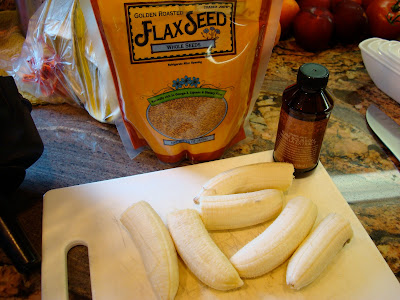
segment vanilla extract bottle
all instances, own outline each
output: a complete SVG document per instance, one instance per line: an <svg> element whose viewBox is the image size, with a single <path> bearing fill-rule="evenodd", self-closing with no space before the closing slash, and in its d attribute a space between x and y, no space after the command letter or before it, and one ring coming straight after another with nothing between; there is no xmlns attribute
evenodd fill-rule
<svg viewBox="0 0 400 300"><path fill-rule="evenodd" d="M322 144L326 129L334 104L332 95L326 89L329 77L329 72L327 68L319 64L312 63L302 64L298 71L297 78L297 83L286 88L282 96L282 105L273 155L275 161L282 162L289 162L293 164L295 169L295 176L299 177L305 173L314 169L318 164Z"/></svg>

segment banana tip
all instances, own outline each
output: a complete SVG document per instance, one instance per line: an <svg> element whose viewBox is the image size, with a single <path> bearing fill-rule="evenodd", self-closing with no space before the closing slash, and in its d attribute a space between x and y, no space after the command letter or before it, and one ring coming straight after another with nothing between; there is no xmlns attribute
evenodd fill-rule
<svg viewBox="0 0 400 300"><path fill-rule="evenodd" d="M302 288L294 283L287 283L287 284L289 287L290 288L294 290L299 290Z"/></svg>

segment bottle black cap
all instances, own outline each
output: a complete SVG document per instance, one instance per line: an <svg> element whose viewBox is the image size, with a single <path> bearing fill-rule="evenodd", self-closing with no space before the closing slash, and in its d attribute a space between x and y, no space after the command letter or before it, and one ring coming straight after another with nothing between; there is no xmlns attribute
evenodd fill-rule
<svg viewBox="0 0 400 300"><path fill-rule="evenodd" d="M306 63L301 66L298 71L297 78L297 82L300 86L310 90L314 90L317 91L325 88L327 85L329 77L329 72L327 68L322 65L314 63Z"/></svg>

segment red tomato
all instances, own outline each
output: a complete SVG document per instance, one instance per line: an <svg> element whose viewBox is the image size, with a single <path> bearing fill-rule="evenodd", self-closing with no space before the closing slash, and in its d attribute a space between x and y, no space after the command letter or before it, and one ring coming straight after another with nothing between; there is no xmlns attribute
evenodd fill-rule
<svg viewBox="0 0 400 300"><path fill-rule="evenodd" d="M395 39L400 36L400 0L375 0L369 4L366 13L368 18L370 31L373 36L382 38L387 39Z"/></svg>
<svg viewBox="0 0 400 300"><path fill-rule="evenodd" d="M298 4L301 9L309 7L317 7L321 8L322 7L328 9L332 8L331 7L331 0L297 0Z"/></svg>
<svg viewBox="0 0 400 300"><path fill-rule="evenodd" d="M374 0L362 0L362 6L364 9L365 10L366 10L370 3L374 2Z"/></svg>
<svg viewBox="0 0 400 300"><path fill-rule="evenodd" d="M334 29L333 15L328 9L321 7L306 7L297 14L293 22L293 33L297 44L306 50L314 52L324 50L328 48Z"/></svg>
<svg viewBox="0 0 400 300"><path fill-rule="evenodd" d="M344 0L331 0L331 9L334 9L337 4L342 1ZM351 0L361 5L363 0Z"/></svg>
<svg viewBox="0 0 400 300"><path fill-rule="evenodd" d="M346 43L354 43L358 42L365 37L368 27L368 20L364 10L360 4L352 0L341 0L335 7L333 11L334 20L335 28L334 32L339 41Z"/></svg>

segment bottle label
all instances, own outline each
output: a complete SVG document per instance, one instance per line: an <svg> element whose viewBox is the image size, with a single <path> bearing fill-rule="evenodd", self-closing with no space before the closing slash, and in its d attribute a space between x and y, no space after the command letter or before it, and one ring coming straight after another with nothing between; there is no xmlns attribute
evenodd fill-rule
<svg viewBox="0 0 400 300"><path fill-rule="evenodd" d="M300 170L313 168L318 162L321 147L326 128L329 118L312 122L299 120L290 116L282 109L281 111L276 140L274 154L276 161L289 162L293 164L295 168Z"/></svg>

